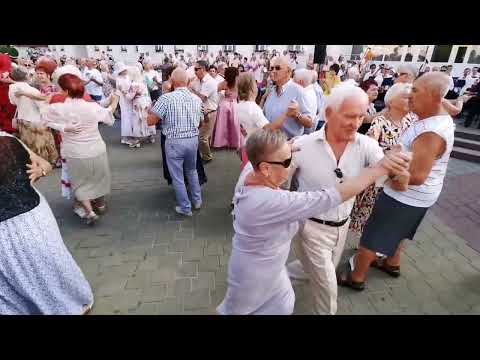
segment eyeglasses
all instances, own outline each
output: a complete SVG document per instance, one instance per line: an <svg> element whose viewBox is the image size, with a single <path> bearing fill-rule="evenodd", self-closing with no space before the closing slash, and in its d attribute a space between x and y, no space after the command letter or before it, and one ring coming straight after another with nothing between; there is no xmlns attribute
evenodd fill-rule
<svg viewBox="0 0 480 360"><path fill-rule="evenodd" d="M287 159L281 162L266 161L262 161L258 162L257 166L262 162L268 163L271 164L281 165L285 168L288 168L290 166L292 159L292 155Z"/></svg>
<svg viewBox="0 0 480 360"><path fill-rule="evenodd" d="M275 71L280 71L282 69L281 66L277 65L278 66L274 66L270 67L270 71L277 70Z"/></svg>
<svg viewBox="0 0 480 360"><path fill-rule="evenodd" d="M340 182L344 182L342 180L344 175L343 174L342 170L340 168L336 168L334 171L338 179L342 179L341 180Z"/></svg>

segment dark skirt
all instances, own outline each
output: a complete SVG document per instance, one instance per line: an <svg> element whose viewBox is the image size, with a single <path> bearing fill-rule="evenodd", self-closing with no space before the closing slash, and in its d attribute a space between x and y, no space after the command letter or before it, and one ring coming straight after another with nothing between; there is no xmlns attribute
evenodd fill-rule
<svg viewBox="0 0 480 360"><path fill-rule="evenodd" d="M360 240L360 246L364 247L372 251L381 253L389 256L393 256L400 243L404 239L408 239L412 240L428 209L428 208L410 206L402 203L396 200L382 192L377 199L371 215L368 220Z"/></svg>
<svg viewBox="0 0 480 360"><path fill-rule="evenodd" d="M165 152L165 143L166 137L162 132L161 136L161 140L162 162L164 179L168 181L166 182L170 185L172 184L172 180L167 164ZM197 171L199 180L199 184L202 185L208 181L207 177L204 169L202 160L199 152L197 149ZM185 183L188 184L187 180L185 177Z"/></svg>

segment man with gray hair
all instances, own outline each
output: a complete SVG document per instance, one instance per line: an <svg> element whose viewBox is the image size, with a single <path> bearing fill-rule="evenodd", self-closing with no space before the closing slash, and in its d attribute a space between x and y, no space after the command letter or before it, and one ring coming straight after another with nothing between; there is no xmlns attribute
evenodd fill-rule
<svg viewBox="0 0 480 360"><path fill-rule="evenodd" d="M318 110L317 97L313 84L313 75L311 71L306 69L297 69L294 74L294 82L301 86L304 90L306 105L309 112L311 114L314 116L312 120L313 126L309 128L305 128L304 133L308 134L315 131L318 122L317 111Z"/></svg>
<svg viewBox="0 0 480 360"><path fill-rule="evenodd" d="M188 77L185 70L178 68L172 72L170 80L175 90L160 97L151 110L148 119L148 125L151 126L162 121L162 133L166 136L165 145L166 160L171 176L177 202L175 209L177 213L187 216L192 216L192 208L199 209L202 204L202 198L196 164L199 141L198 137L199 133L198 127L203 116L201 108L202 104L199 98L191 93L187 88ZM184 179L184 171L189 184L193 205L189 199Z"/></svg>
<svg viewBox="0 0 480 360"><path fill-rule="evenodd" d="M373 266L393 277L400 277L400 259L404 238L412 240L428 209L435 204L441 192L448 163L453 146L455 127L453 120L443 106L442 101L448 91L449 85L449 76L438 71L426 74L414 81L409 101L412 109L418 117L409 129L404 132L400 138L400 142L408 151L412 152L412 159L407 180L407 189L399 188L397 183L387 181L383 191L377 199L371 215L367 223L361 238L359 250L353 261L347 263L346 269L338 274L338 284L358 290L364 289L369 268ZM377 260L376 251L387 255L386 259Z"/></svg>
<svg viewBox="0 0 480 360"><path fill-rule="evenodd" d="M298 191L313 191L328 188L358 175L363 168L376 164L384 155L382 149L376 141L364 135L357 133L369 106L368 96L361 88L348 84L342 84L334 88L326 100L325 109L326 124L318 131L306 136L300 137L295 143L301 150L293 154L290 176L296 175L299 184ZM342 254L349 227L350 217L355 198L353 198L326 212L320 213L306 221L300 228L297 238L294 243L294 250L297 260L287 266L291 278L305 278L304 270L310 279L314 300L314 313L319 314L335 314L337 310L337 290L336 269Z"/></svg>
<svg viewBox="0 0 480 360"><path fill-rule="evenodd" d="M312 128L315 113L311 113L308 107L304 89L299 85L290 79L292 71L289 64L289 57L281 56L271 59L271 78L275 85L275 89L269 92L264 105L264 113L268 121L274 122L287 111L288 118L283 125L282 129L286 134L289 139L303 134L305 128Z"/></svg>

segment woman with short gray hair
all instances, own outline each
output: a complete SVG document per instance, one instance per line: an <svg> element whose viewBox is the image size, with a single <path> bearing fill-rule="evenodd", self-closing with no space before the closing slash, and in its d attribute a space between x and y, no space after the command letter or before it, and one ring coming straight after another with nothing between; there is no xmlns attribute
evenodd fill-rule
<svg viewBox="0 0 480 360"><path fill-rule="evenodd" d="M357 194L377 179L389 173L387 168L401 164L406 158L401 154L397 154L390 158L384 158L376 165L363 171L360 176L345 181L334 187L319 191L303 192L292 192L280 189L280 185L287 181L292 157L292 149L284 133L279 130L274 131L261 129L251 134L247 141L246 148L251 164L245 169L234 196L234 227L233 248L229 263L228 278L228 288L224 299L217 309L218 313L225 315L267 314L290 315L293 311L295 296L285 265L289 254L291 242L299 227L299 221L305 220L320 212L329 210Z"/></svg>

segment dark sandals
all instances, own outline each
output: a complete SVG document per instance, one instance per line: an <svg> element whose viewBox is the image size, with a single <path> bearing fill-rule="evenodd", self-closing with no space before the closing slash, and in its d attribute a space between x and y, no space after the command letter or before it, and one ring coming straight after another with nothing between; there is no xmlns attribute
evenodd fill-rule
<svg viewBox="0 0 480 360"><path fill-rule="evenodd" d="M350 266L350 262L347 262L345 267L343 271L341 271L337 272L337 285L345 287L349 287L357 291L363 291L365 288L365 282L354 282L351 276L352 274L352 270Z"/></svg>
<svg viewBox="0 0 480 360"><path fill-rule="evenodd" d="M397 279L400 275L400 266L392 266L387 264L385 260L385 259L380 258L376 258L378 259L372 263L371 267L372 267L376 268L385 273Z"/></svg>

